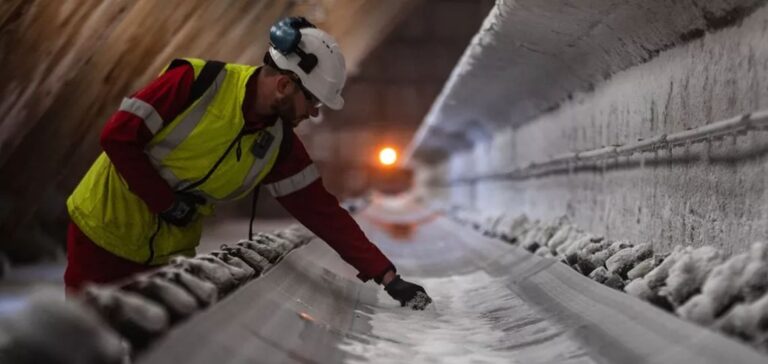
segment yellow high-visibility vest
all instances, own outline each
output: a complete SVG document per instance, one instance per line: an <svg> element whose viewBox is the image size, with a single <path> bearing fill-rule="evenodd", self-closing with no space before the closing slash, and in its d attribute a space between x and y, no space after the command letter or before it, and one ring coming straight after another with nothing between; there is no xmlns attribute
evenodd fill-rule
<svg viewBox="0 0 768 364"><path fill-rule="evenodd" d="M259 184L275 164L284 132L282 121L255 133L247 134L243 132L245 123L242 111L247 79L256 71L257 67L243 65L227 64L203 95L166 126L162 127L162 120L152 106L138 99L124 99L120 109L142 117L154 136L145 150L155 168L174 190L192 193L206 198L207 204L198 207L199 215L187 227L178 227L167 223L151 212L145 202L132 192L104 152L99 156L67 201L68 212L74 223L97 245L116 255L135 262L154 265L166 263L173 255L193 255L199 242L202 230L202 217L213 214L213 202L234 200L245 196ZM183 59L193 66L197 79L205 63L202 59Z"/></svg>

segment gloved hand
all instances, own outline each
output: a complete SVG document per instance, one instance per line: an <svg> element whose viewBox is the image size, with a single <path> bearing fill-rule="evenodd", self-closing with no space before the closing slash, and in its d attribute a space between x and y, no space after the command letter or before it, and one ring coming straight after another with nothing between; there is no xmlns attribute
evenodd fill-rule
<svg viewBox="0 0 768 364"><path fill-rule="evenodd" d="M160 218L173 225L181 227L187 226L193 219L197 212L197 205L206 203L204 198L189 193L181 192L175 192L175 200L171 207L159 214Z"/></svg>
<svg viewBox="0 0 768 364"><path fill-rule="evenodd" d="M423 287L413 283L404 280L398 275L384 287L385 291L394 299L400 302L402 306L407 306L415 310L423 310L432 302L431 298L427 295Z"/></svg>

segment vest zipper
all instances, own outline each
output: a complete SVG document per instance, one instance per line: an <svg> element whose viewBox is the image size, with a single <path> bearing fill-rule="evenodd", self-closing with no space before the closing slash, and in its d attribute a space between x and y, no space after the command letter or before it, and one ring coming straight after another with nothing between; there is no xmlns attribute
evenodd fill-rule
<svg viewBox="0 0 768 364"><path fill-rule="evenodd" d="M161 226L160 224L161 222L159 217L156 217L156 224L157 226L149 241L149 246L150 254L148 258L144 263L145 265L149 265L153 260L155 256L154 243L154 241L156 237L159 232Z"/></svg>
<svg viewBox="0 0 768 364"><path fill-rule="evenodd" d="M241 145L242 138L240 137L239 137L237 142L236 153L236 158L238 162L240 162L242 154L242 150Z"/></svg>
<svg viewBox="0 0 768 364"><path fill-rule="evenodd" d="M208 180L231 150L235 144L238 144L238 150L239 150L239 143L241 139L245 134L245 129L246 128L242 127L235 139L232 141L225 151L216 162L213 167L209 170L205 176L199 180L181 189L181 192L185 192L193 189L201 185ZM241 152L242 151L237 151L239 162Z"/></svg>
<svg viewBox="0 0 768 364"><path fill-rule="evenodd" d="M241 153L241 139L245 133L245 128L242 127L235 139L231 142L225 151L210 170L207 173L203 178L180 190L183 191L188 191L201 185L209 178L218 167L226 156L231 150L234 145L237 144L237 160L240 161ZM157 221L157 227L149 241L150 257L145 261L145 265L151 263L155 256L154 241L160 229L160 219L158 216Z"/></svg>

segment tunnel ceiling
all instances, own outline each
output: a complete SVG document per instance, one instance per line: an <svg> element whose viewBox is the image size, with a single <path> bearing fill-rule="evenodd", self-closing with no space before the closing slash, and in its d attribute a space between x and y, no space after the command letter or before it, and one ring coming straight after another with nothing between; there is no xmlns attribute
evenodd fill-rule
<svg viewBox="0 0 768 364"><path fill-rule="evenodd" d="M428 162L438 161L454 151L488 139L497 128L519 126L541 114L554 109L577 92L591 91L595 85L621 70L648 61L661 51L702 36L707 32L733 24L765 1L757 0L691 0L687 1L643 0L622 1L596 0L576 2L565 0L499 0L472 41L422 124L409 149L415 159Z"/></svg>

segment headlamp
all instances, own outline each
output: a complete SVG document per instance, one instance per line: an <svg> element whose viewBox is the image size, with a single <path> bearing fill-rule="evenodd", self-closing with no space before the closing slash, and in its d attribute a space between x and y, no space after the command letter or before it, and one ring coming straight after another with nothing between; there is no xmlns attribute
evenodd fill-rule
<svg viewBox="0 0 768 364"><path fill-rule="evenodd" d="M286 56L290 54L296 54L300 59L298 65L301 70L308 74L317 66L318 58L313 54L305 52L298 46L301 40L301 34L300 29L307 28L316 28L313 24L303 17L290 17L282 20L273 25L270 30L270 45L282 54Z"/></svg>

